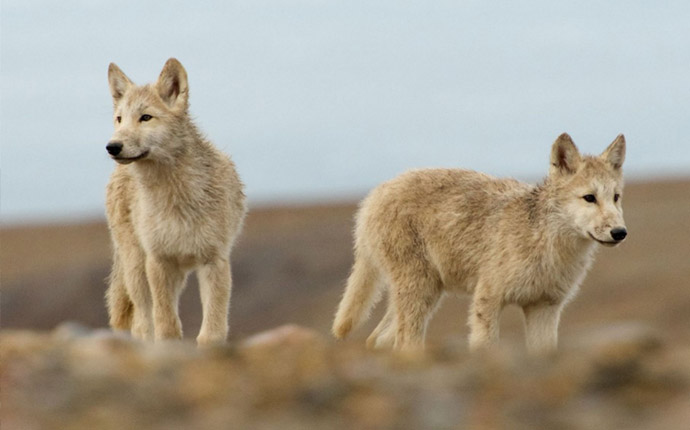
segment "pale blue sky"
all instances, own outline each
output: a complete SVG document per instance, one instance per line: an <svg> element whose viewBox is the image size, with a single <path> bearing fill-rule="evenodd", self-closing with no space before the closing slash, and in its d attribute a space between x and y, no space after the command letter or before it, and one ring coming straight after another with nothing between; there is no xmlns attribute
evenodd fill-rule
<svg viewBox="0 0 690 430"><path fill-rule="evenodd" d="M581 1L573 2L399 1L303 1L273 0L194 2L172 1L10 1L1 2L0 212L4 223L39 219L103 216L103 190L113 165L103 149L112 132L111 103L106 80L107 63L114 61L137 83L154 81L167 57L176 56L189 72L192 112L209 138L235 158L252 204L359 197L376 184L412 167L456 166L536 180L546 172L550 144L557 135L566 130L584 152L600 152L618 133L625 132L628 142L627 177L690 175L690 2Z"/></svg>

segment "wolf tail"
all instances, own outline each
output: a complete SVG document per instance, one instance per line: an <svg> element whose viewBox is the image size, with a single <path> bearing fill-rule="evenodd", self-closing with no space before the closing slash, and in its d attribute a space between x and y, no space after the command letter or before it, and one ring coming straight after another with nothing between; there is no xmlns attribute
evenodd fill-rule
<svg viewBox="0 0 690 430"><path fill-rule="evenodd" d="M123 268L116 253L114 260L113 267L109 279L109 286L106 295L106 300L108 309L110 326L114 329L123 330L127 330L131 329L133 314L133 304L127 293L125 286Z"/></svg>
<svg viewBox="0 0 690 430"><path fill-rule="evenodd" d="M332 332L337 339L344 339L352 329L358 326L368 318L371 309L381 296L379 286L379 274L376 268L373 267L368 259L360 255L362 253L355 252L355 262L347 283L344 295L339 305L332 328Z"/></svg>

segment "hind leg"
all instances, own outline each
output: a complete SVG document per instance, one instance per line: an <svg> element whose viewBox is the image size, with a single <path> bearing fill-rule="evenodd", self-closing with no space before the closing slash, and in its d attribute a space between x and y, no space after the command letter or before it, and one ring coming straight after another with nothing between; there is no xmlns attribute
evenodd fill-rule
<svg viewBox="0 0 690 430"><path fill-rule="evenodd" d="M396 321L394 349L420 349L424 347L424 341L429 320L438 305L442 293L440 280L427 271L422 272L398 274L393 276L394 291L393 291L396 313Z"/></svg>
<svg viewBox="0 0 690 430"><path fill-rule="evenodd" d="M394 302L389 295L387 309L383 318L368 338L366 342L368 348L374 349L392 347L395 341L396 327L396 311Z"/></svg>

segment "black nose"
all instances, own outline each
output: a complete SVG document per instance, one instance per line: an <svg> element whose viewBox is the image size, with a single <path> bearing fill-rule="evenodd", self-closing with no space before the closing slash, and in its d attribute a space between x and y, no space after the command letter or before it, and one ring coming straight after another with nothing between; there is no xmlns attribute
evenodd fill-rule
<svg viewBox="0 0 690 430"><path fill-rule="evenodd" d="M612 238L617 241L620 241L624 239L627 235L627 231L625 228L620 227L612 229L610 233Z"/></svg>
<svg viewBox="0 0 690 430"><path fill-rule="evenodd" d="M109 154L113 156L116 156L122 151L123 145L121 142L110 142L106 145L106 149Z"/></svg>

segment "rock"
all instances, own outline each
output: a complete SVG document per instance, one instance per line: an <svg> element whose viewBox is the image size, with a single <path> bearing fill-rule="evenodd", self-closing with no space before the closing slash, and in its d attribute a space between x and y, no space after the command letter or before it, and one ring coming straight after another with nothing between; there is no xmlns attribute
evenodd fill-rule
<svg viewBox="0 0 690 430"><path fill-rule="evenodd" d="M278 347L290 344L304 344L314 342L324 342L322 336L314 330L291 324L287 324L271 330L260 333L250 337L241 343L242 348L261 348L265 347L272 348Z"/></svg>
<svg viewBox="0 0 690 430"><path fill-rule="evenodd" d="M102 429L143 428L157 430L200 428L302 429L311 428L347 429L494 428L528 429L533 428L623 428L637 430L668 427L668 423L685 422L690 396L690 344L668 344L651 328L634 324L599 328L594 335L583 336L578 344L545 361L527 357L521 349L505 347L474 356L461 349L431 348L420 354L393 354L388 351L369 351L357 343L334 342L314 330L294 325L284 326L252 336L239 344L198 349L191 340L148 344L108 330L92 330L79 325L63 324L51 333L24 331L0 331L0 374L3 430L26 429Z"/></svg>
<svg viewBox="0 0 690 430"><path fill-rule="evenodd" d="M77 322L69 321L62 323L55 328L52 333L54 338L60 340L70 340L78 337L82 337L91 334L91 330L84 325Z"/></svg>
<svg viewBox="0 0 690 430"><path fill-rule="evenodd" d="M611 363L631 360L659 350L664 343L663 336L651 326L638 322L623 322L617 324L598 328L587 336L580 340L580 345L595 355L594 360Z"/></svg>
<svg viewBox="0 0 690 430"><path fill-rule="evenodd" d="M334 361L328 344L322 336L313 330L293 325L286 325L251 337L240 344L239 353L247 365L247 370L260 388L262 395L258 402L262 404L288 400L303 395L307 396L310 391L319 390L333 383L335 376Z"/></svg>

